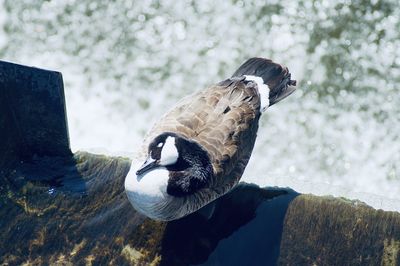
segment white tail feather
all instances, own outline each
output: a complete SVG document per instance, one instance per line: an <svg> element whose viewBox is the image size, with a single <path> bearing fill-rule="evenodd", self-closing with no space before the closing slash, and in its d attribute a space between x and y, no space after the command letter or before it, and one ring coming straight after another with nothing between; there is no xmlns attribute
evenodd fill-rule
<svg viewBox="0 0 400 266"><path fill-rule="evenodd" d="M260 107L260 111L263 112L269 107L269 94L270 90L268 86L269 85L264 84L263 80L261 77L250 75L245 75L246 80L252 81L256 83L258 88L258 90L260 97L260 103L261 101Z"/></svg>

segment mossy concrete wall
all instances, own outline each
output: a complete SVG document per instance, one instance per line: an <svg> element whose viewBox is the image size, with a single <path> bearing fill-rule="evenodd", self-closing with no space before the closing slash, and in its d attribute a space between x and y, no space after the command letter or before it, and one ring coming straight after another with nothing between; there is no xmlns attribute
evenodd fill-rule
<svg viewBox="0 0 400 266"><path fill-rule="evenodd" d="M342 198L324 197L318 197L310 195L303 195L296 198L290 205L286 214L281 244L280 264L289 265L293 262L303 265L400 265L400 215L396 212L387 212L380 210L376 210L360 202L352 202Z"/></svg>
<svg viewBox="0 0 400 266"><path fill-rule="evenodd" d="M166 223L150 220L137 213L128 202L123 187L124 178L129 170L130 160L123 158L114 158L81 152L68 159L47 158L15 165L2 180L0 188L0 227L0 262L10 265L43 265L60 263L74 265L78 264L95 265L103 264L122 265L188 265L192 264L225 265L398 265L400 256L400 213L376 210L360 202L354 202L338 198L301 195L289 189L263 188L249 184L242 184L216 202L216 209L211 219L207 220L197 213L176 221ZM29 173L36 166L44 170L41 177L30 177ZM49 182L51 176L55 176L64 174L57 182Z"/></svg>

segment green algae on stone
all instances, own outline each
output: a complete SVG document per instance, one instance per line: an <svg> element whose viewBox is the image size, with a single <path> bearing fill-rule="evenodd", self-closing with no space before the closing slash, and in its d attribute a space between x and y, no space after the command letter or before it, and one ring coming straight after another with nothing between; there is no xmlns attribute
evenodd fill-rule
<svg viewBox="0 0 400 266"><path fill-rule="evenodd" d="M400 263L399 259L400 255L400 241L392 238L393 239L385 239L384 242L384 247L382 261L382 266L397 265L399 265Z"/></svg>
<svg viewBox="0 0 400 266"><path fill-rule="evenodd" d="M292 202L287 211L281 243L279 265L379 265L390 261L389 265L398 265L398 241L400 241L400 213L376 210L364 204L331 197L320 197L309 195L300 195Z"/></svg>
<svg viewBox="0 0 400 266"><path fill-rule="evenodd" d="M130 159L91 154L84 152L79 152L69 158L38 158L8 172L0 187L1 206L0 211L0 224L3 229L0 233L0 263L12 265L56 265L99 264L122 265L184 265L205 263L218 264L233 262L245 264L250 261L275 263L279 255L279 263L284 265L321 264L339 265L356 264L395 265L399 263L400 217L399 213L376 210L362 203L339 198L300 195L294 191L270 188L266 189L254 185L240 184L234 190L217 200L214 215L208 220L196 213L182 219L166 223L151 220L136 212L127 200L124 189L124 180L130 168ZM58 177L57 182L52 182L51 177ZM246 254L241 252L247 246ZM47 169L40 173L43 166ZM250 242L249 235L254 236Z"/></svg>

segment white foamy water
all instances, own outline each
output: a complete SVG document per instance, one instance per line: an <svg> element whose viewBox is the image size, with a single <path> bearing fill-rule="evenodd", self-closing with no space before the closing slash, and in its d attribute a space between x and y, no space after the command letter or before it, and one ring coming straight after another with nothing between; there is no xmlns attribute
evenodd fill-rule
<svg viewBox="0 0 400 266"><path fill-rule="evenodd" d="M307 2L289 3L257 1L231 3L227 1L147 1L135 4L120 0L108 4L92 1L35 2L3 0L0 4L0 59L61 71L64 78L72 150L87 150L110 154L132 154L153 122L183 96L230 76L241 63L251 56L268 57L289 67L294 79L298 80L298 91L283 101L268 109L262 118L256 146L243 180L269 186L288 186L305 193L328 194L357 198L379 208L400 211L400 115L399 79L400 75L400 7L397 1L387 1L388 9L373 5L354 9L349 2L327 0L313 5Z"/></svg>

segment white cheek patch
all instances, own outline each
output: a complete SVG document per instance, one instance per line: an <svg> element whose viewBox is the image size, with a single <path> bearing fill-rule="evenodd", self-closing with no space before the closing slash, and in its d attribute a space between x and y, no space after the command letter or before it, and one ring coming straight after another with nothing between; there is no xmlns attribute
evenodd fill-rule
<svg viewBox="0 0 400 266"><path fill-rule="evenodd" d="M177 162L179 155L177 148L175 144L175 138L173 137L167 137L165 143L161 152L160 165L164 166L171 165Z"/></svg>
<svg viewBox="0 0 400 266"><path fill-rule="evenodd" d="M261 112L264 112L269 106L269 94L270 90L268 86L269 85L264 84L263 79L260 77L249 75L245 75L246 80L254 81L257 85L260 97L260 101L261 103L260 108Z"/></svg>

